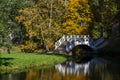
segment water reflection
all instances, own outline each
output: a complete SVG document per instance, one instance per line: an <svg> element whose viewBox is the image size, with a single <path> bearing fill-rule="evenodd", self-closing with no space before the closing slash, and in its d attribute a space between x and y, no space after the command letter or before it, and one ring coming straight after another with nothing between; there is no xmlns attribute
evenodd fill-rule
<svg viewBox="0 0 120 80"><path fill-rule="evenodd" d="M107 61L101 58L97 57L93 58L84 58L83 60L77 61L68 61L64 63L56 65L54 65L56 66L48 69L32 70L29 71L16 74L10 74L4 75L0 75L0 80L120 80L120 64L115 63L113 62Z"/></svg>
<svg viewBox="0 0 120 80"><path fill-rule="evenodd" d="M73 74L71 75L75 74L73 75L81 73L85 75L90 72L88 71L89 69L88 70L89 67L89 62L85 64L76 64L72 62L67 62L64 64L59 64L55 66L56 69L61 73L63 73L61 74L65 76L67 74Z"/></svg>
<svg viewBox="0 0 120 80"><path fill-rule="evenodd" d="M79 74L83 74L85 76L90 74L91 71L92 73L92 71L95 67L96 65L102 68L104 68L104 67L107 63L108 62L103 59L99 58L94 58L89 61L85 62L81 62L77 63L70 61L64 62L66 63L56 65L55 68L61 73L63 74L61 75L65 75L64 76L68 74L74 75Z"/></svg>
<svg viewBox="0 0 120 80"><path fill-rule="evenodd" d="M94 58L93 58L87 61L83 61L85 60L76 63L76 62L69 61L62 64L59 64L55 66L56 70L58 70L61 74L62 75L66 77L67 76L69 76L69 79L64 79L67 80L81 80L79 79L84 80L120 80L120 71L119 67L120 69L120 65L119 63L115 63L110 61L107 61L101 58L97 57L96 57ZM71 79L74 75L75 76L74 78L76 79Z"/></svg>

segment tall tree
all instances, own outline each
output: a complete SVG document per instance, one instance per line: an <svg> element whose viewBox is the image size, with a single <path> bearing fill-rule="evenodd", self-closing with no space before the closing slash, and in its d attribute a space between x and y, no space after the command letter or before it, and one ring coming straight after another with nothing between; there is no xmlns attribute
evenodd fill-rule
<svg viewBox="0 0 120 80"><path fill-rule="evenodd" d="M62 19L61 18L63 14L64 10L61 8L64 8L63 1L61 0L55 1L57 0L50 0L52 1L44 0L38 0L35 5L34 7L30 7L23 9L19 11L20 13L20 15L16 17L17 20L25 26L26 32L27 37L29 37L29 40L27 41L32 41L32 43L39 44L37 43L42 43L38 45L43 46L43 44L45 49L46 47L46 50L49 50L49 47L53 48L54 46L54 41L61 36L61 29L60 27ZM34 41L33 38L34 37L35 41L37 38L38 42ZM26 44L24 44L27 46L30 46ZM36 48L38 47L37 45ZM42 42L39 42L40 41ZM34 48L35 50L35 47Z"/></svg>
<svg viewBox="0 0 120 80"><path fill-rule="evenodd" d="M63 30L65 34L70 34L68 35L73 34L88 34L87 31L88 33L87 29L89 25L89 24L91 21L92 15L90 11L90 7L88 3L88 0L69 0L67 8L67 11L65 12L63 26Z"/></svg>
<svg viewBox="0 0 120 80"><path fill-rule="evenodd" d="M32 2L33 1L28 0L30 1L26 0L19 0L21 1L15 0L0 0L0 19L1 17L0 22L0 34L1 38L0 39L1 39L1 43L3 43L9 40L9 39L8 35L13 32L14 33L19 32L17 31L21 28L17 27L19 26L16 21L15 18L18 13L18 10L25 7L33 5Z"/></svg>
<svg viewBox="0 0 120 80"><path fill-rule="evenodd" d="M101 36L107 37L108 33L109 30L110 32L110 27L111 29L110 25L113 18L117 10L117 7L115 2L111 0L91 0L90 2L89 0L89 4L90 4L93 15L93 20L91 26L92 27L89 27L91 32L92 32L93 37L95 38L99 38Z"/></svg>

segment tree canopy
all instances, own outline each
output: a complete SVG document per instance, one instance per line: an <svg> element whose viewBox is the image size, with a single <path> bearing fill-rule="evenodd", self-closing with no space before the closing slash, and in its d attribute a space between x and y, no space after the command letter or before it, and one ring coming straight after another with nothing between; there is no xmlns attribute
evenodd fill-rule
<svg viewBox="0 0 120 80"><path fill-rule="evenodd" d="M8 35L11 33L13 33L21 39L22 50L26 52L32 52L36 51L40 49L47 50L53 50L54 48L54 43L63 35L73 35L78 34L76 35L86 34L90 34L94 39L98 38L103 35L105 37L107 37L109 34L111 30L110 23L111 25L112 20L116 13L120 8L119 4L120 2L120 1L116 0L0 0L0 35L1 43L3 43L7 41L7 39L9 39ZM100 34L103 32L103 33L101 36Z"/></svg>

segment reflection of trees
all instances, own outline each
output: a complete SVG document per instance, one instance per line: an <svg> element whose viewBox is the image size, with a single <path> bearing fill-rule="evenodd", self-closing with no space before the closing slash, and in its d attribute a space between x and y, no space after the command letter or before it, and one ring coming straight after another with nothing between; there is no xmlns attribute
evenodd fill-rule
<svg viewBox="0 0 120 80"><path fill-rule="evenodd" d="M59 73L60 72L56 72L54 68L49 68L51 69L43 69L39 70L35 71L37 70L30 71L26 73L26 79L24 80L56 80L57 77L57 80L63 80L60 78L62 78Z"/></svg>
<svg viewBox="0 0 120 80"><path fill-rule="evenodd" d="M13 74L4 75L0 75L0 80L25 80L26 75L25 74L24 72L20 74L19 73Z"/></svg>
<svg viewBox="0 0 120 80"><path fill-rule="evenodd" d="M37 71L30 71L26 73L26 80L39 80L39 72Z"/></svg>

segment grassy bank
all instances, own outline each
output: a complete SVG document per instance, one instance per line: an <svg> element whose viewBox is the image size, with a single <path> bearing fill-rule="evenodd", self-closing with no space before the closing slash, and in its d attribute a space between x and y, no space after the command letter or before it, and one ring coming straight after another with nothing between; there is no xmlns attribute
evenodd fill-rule
<svg viewBox="0 0 120 80"><path fill-rule="evenodd" d="M31 53L33 54L27 53L10 53L12 54L5 53L1 53L0 56L0 73L4 73L6 72L8 73L21 71L26 70L37 67L50 66L52 66L58 63L60 63L66 60L66 57L58 55L51 54L47 54L41 53L43 54Z"/></svg>

